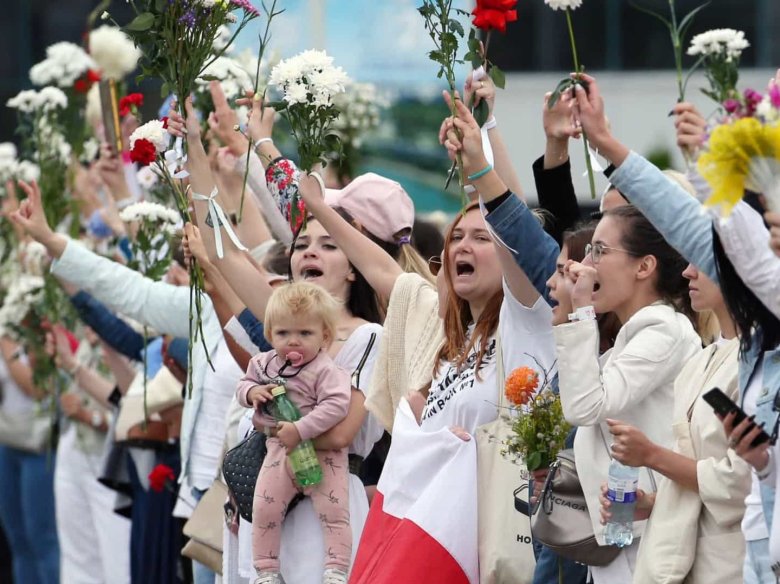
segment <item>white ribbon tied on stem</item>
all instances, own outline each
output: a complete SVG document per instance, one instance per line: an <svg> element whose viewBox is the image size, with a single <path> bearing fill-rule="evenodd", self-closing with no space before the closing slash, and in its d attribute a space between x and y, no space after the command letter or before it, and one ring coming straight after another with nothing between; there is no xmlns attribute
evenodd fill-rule
<svg viewBox="0 0 780 584"><path fill-rule="evenodd" d="M217 255L219 259L223 259L224 255L222 237L220 227L224 227L226 233L236 248L242 251L249 251L240 241L233 229L229 220L220 205L215 199L218 193L218 189L214 187L210 195L206 196L198 193L193 193L193 199L199 201L208 202L208 217L210 217L215 233L215 243Z"/></svg>
<svg viewBox="0 0 780 584"><path fill-rule="evenodd" d="M164 157L167 164L169 174L175 179L182 179L188 177L189 173L184 169L187 157L183 149L183 139L179 137L175 141L173 147L165 152Z"/></svg>

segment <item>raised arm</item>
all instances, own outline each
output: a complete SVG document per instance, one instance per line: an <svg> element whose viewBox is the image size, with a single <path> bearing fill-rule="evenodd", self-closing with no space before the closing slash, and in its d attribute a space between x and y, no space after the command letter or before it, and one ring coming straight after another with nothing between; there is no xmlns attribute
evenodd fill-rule
<svg viewBox="0 0 780 584"><path fill-rule="evenodd" d="M460 131L462 140L450 128L445 146L452 152L460 152L463 162L464 170L468 175L477 177L473 182L486 205L501 197L511 198L511 192L494 169L484 172L489 166L483 152L480 129L476 121L461 100L456 99L457 117L451 118L452 126ZM510 291L516 300L526 307L532 307L541 294L529 277L518 264L511 252L496 241L496 248L506 283ZM449 100L449 94L445 93L445 100ZM518 204L525 206L521 201L517 200ZM537 225L540 231L541 226Z"/></svg>

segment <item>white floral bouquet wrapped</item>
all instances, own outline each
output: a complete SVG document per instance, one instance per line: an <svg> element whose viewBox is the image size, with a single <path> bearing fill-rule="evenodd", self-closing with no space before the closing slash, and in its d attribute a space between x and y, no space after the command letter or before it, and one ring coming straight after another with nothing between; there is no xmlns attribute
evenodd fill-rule
<svg viewBox="0 0 780 584"><path fill-rule="evenodd" d="M103 78L118 81L122 80L136 69L141 52L134 44L131 38L120 29L113 26L103 25L91 31L89 35L89 52L100 71Z"/></svg>
<svg viewBox="0 0 780 584"><path fill-rule="evenodd" d="M334 101L335 96L344 92L349 79L342 69L333 65L333 59L323 51L307 50L293 57L280 61L271 72L268 86L274 86L281 92L282 101L271 104L288 122L297 145L300 169L309 172L316 164L326 162L325 155L334 152L340 153L341 146L338 134L332 129L340 113ZM289 201L278 201L283 213L287 214L294 233L299 230L305 216L299 196L296 192Z"/></svg>
<svg viewBox="0 0 780 584"><path fill-rule="evenodd" d="M703 93L721 105L728 100L738 97L737 86L739 75L738 67L742 52L751 45L745 38L744 32L731 29L713 29L693 37L687 55L702 58L706 76L710 85L710 89L702 89Z"/></svg>

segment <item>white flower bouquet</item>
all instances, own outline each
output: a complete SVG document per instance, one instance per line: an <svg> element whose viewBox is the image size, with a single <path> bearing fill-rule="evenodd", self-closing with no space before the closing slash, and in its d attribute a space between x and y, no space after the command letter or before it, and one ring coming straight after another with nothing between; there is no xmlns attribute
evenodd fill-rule
<svg viewBox="0 0 780 584"><path fill-rule="evenodd" d="M743 51L751 45L745 38L744 32L731 29L714 29L694 36L686 54L692 56L702 58L707 79L710 85L709 89L702 89L703 93L721 105L728 100L739 97L736 89L739 77L739 62Z"/></svg>
<svg viewBox="0 0 780 584"><path fill-rule="evenodd" d="M121 81L136 69L141 53L130 37L118 28L113 26L103 25L91 31L89 35L89 52L100 71L103 78L117 81Z"/></svg>

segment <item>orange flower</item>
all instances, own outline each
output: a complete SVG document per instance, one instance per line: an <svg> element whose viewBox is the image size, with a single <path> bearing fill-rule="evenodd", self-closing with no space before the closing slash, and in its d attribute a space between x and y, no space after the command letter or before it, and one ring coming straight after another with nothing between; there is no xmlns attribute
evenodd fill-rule
<svg viewBox="0 0 780 584"><path fill-rule="evenodd" d="M505 393L508 400L515 406L520 406L527 403L537 388L539 383L539 376L537 371L529 367L524 366L516 369L507 377L505 384Z"/></svg>

